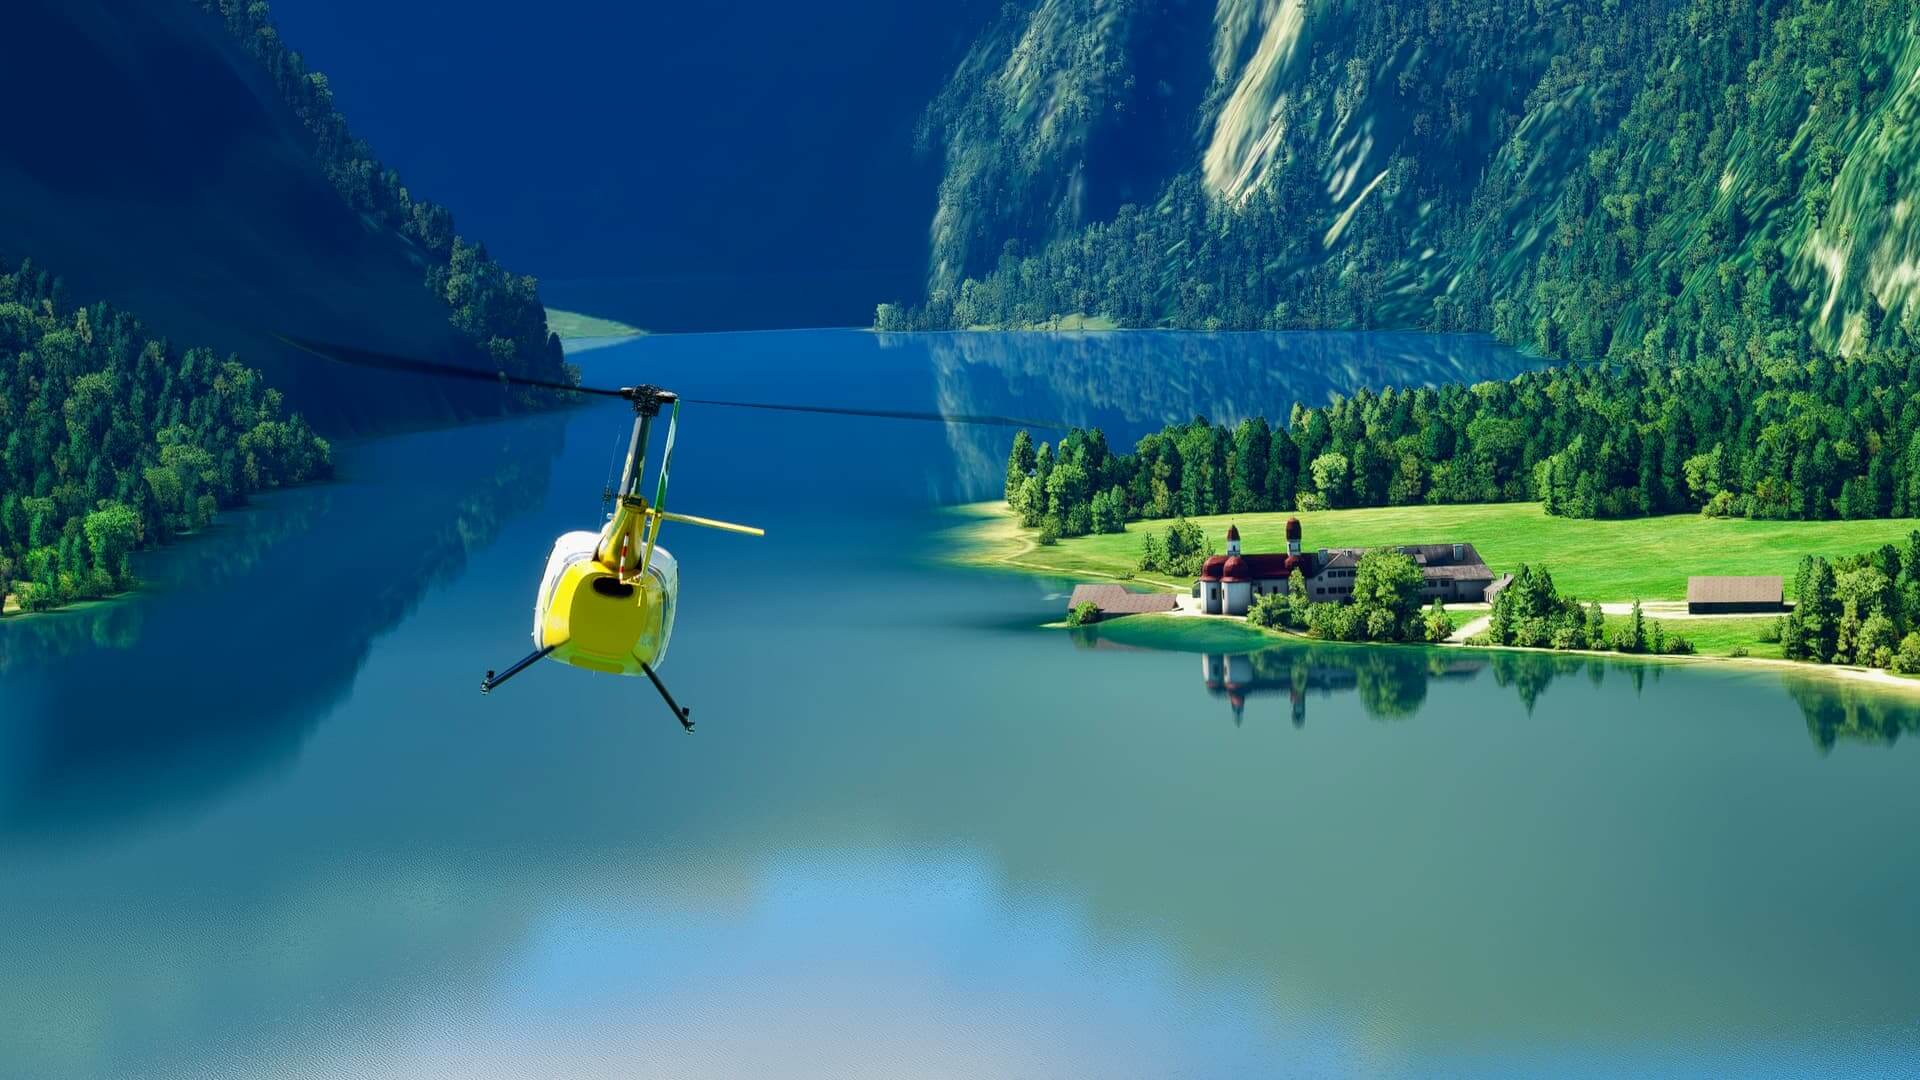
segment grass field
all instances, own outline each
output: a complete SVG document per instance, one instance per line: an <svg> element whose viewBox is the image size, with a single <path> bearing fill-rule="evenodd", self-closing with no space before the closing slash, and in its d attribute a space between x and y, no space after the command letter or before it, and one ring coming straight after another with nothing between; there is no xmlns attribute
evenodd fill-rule
<svg viewBox="0 0 1920 1080"><path fill-rule="evenodd" d="M1779 616L1741 616L1674 620L1649 619L1661 624L1668 635L1682 637L1693 644L1698 655L1724 657L1732 656L1738 648L1747 650L1746 654L1756 658L1783 659L1780 642L1765 642L1761 640L1762 630L1778 620ZM1627 626L1628 617L1610 615L1605 618L1608 634Z"/></svg>
<svg viewBox="0 0 1920 1080"><path fill-rule="evenodd" d="M1783 575L1789 588L1798 561L1804 554L1845 555L1904 540L1920 520L1773 522L1680 515L1611 521L1554 517L1530 503L1408 507L1203 517L1195 519L1221 550L1229 523L1238 525L1246 552L1284 551L1284 523L1291 515L1301 518L1306 548L1471 541L1496 574L1529 563L1549 569L1561 590L1588 601L1683 600L1689 575ZM1051 547L1038 547L1031 530L1021 530L1000 502L955 508L956 524L945 536L954 561L976 565L997 565L1066 577L1124 579L1133 574L1145 530L1166 528L1166 522L1134 522L1123 533L1067 539ZM1191 582L1139 573L1137 581L1182 590ZM1690 638L1703 638L1690 623L1676 629Z"/></svg>
<svg viewBox="0 0 1920 1080"><path fill-rule="evenodd" d="M584 338L635 336L643 334L643 330L616 321L564 310L548 308L546 312L549 331L564 340Z"/></svg>

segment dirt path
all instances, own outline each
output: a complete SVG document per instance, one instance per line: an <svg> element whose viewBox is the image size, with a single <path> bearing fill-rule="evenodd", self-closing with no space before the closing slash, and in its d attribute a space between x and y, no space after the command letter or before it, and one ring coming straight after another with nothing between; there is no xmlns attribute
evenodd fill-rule
<svg viewBox="0 0 1920 1080"><path fill-rule="evenodd" d="M1484 632L1490 623L1490 615L1480 615L1458 626L1452 635L1447 638L1447 643L1464 643L1468 638Z"/></svg>

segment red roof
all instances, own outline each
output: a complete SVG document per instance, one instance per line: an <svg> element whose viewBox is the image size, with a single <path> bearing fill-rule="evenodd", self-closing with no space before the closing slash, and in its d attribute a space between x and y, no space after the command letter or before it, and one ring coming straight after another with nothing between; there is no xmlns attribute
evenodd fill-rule
<svg viewBox="0 0 1920 1080"><path fill-rule="evenodd" d="M1304 573L1311 573L1310 555L1294 556L1283 553L1270 553L1233 556L1212 556L1204 563L1200 576L1203 581L1246 582L1260 580L1286 579L1296 567Z"/></svg>
<svg viewBox="0 0 1920 1080"><path fill-rule="evenodd" d="M1248 581L1287 578L1297 565L1305 572L1304 560L1282 553L1270 553L1238 556L1227 560L1223 581Z"/></svg>
<svg viewBox="0 0 1920 1080"><path fill-rule="evenodd" d="M1225 538L1229 541L1236 541L1240 539L1237 529L1237 525L1231 524L1230 525Z"/></svg>

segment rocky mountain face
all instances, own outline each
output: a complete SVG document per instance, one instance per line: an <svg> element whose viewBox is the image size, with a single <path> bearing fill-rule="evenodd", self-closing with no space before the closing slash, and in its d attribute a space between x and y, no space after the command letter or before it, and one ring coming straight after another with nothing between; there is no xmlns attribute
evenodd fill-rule
<svg viewBox="0 0 1920 1080"><path fill-rule="evenodd" d="M944 165L925 297L881 309L882 326L1046 325L1064 317L1199 328L1382 326L1486 330L1557 356L1588 357L1646 352L1675 357L1798 332L1815 344L1848 352L1911 332L1916 321L1915 196L1920 25L1911 6L1859 0L1028 0L1007 5L926 112L922 139Z"/></svg>

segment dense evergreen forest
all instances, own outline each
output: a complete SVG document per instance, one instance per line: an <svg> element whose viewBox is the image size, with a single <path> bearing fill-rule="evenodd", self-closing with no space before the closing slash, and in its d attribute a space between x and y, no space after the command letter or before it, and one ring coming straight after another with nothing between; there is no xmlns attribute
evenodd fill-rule
<svg viewBox="0 0 1920 1080"><path fill-rule="evenodd" d="M1920 516L1920 397L1920 351L1888 350L1847 362L1816 353L1770 361L1718 357L1671 369L1642 364L1573 365L1522 374L1511 381L1361 393L1318 407L1295 406L1284 429L1254 417L1230 429L1201 419L1147 435L1130 454L1113 451L1100 431L1071 431L1054 447L1017 434L1007 469L1006 498L1025 524L1064 536L1122 530L1125 520L1276 510L1540 500L1550 514L1592 518L1697 511L1712 515L1797 520Z"/></svg>
<svg viewBox="0 0 1920 1080"><path fill-rule="evenodd" d="M222 18L231 33L256 58L311 138L309 149L341 196L356 212L378 221L412 243L420 252L426 286L449 306L451 323L504 371L551 377L564 369L559 339L549 334L535 278L511 274L488 257L485 247L457 236L450 210L410 194L394 171L381 165L366 142L354 136L333 101L325 74L308 70L300 54L282 42L263 0L195 0L201 8Z"/></svg>
<svg viewBox="0 0 1920 1080"><path fill-rule="evenodd" d="M1908 266L1920 223L1900 210L1917 192L1920 32L1913 6L1874 0L1585 0L1569 3L1367 0L1335 5L1219 5L1200 91L1148 44L1187 41L1207 5L1032 0L1012 5L927 114L928 141L947 158L926 300L879 309L881 328L1044 326L1063 316L1093 315L1123 326L1209 329L1401 326L1488 331L1557 359L1637 358L1667 363L1740 353L1772 358L1801 351L1800 337L1845 352L1912 339L1920 319ZM1107 208L1095 197L1128 138L1160 155L1167 123L1142 100L1179 102L1197 135L1157 192Z"/></svg>
<svg viewBox="0 0 1920 1080"><path fill-rule="evenodd" d="M131 583L129 553L206 524L218 509L242 502L250 492L326 476L330 469L329 447L298 416L282 417L280 395L235 358L220 359L204 349L180 350L147 334L136 320L103 304L77 308L64 302L57 280L26 261L16 267L0 266L0 565L0 585L30 611L120 591Z"/></svg>
<svg viewBox="0 0 1920 1080"><path fill-rule="evenodd" d="M1779 639L1786 657L1821 663L1846 663L1893 669L1904 674L1920 674L1920 530L1911 534L1904 546L1886 544L1873 551L1831 562L1820 555L1804 558L1795 577L1797 604L1780 622Z"/></svg>

